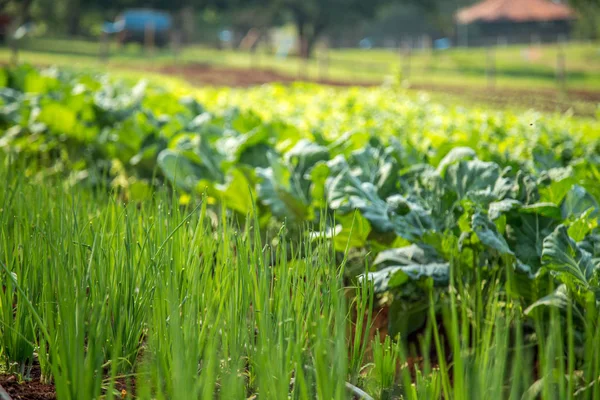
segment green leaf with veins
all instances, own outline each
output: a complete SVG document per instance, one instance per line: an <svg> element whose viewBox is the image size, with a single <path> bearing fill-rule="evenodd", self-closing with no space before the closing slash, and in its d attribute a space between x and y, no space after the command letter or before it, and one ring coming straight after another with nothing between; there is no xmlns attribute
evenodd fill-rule
<svg viewBox="0 0 600 400"><path fill-rule="evenodd" d="M502 254L514 255L503 236L499 234L495 224L489 220L486 216L481 213L477 212L472 217L471 227L473 231L484 245L497 251Z"/></svg>
<svg viewBox="0 0 600 400"><path fill-rule="evenodd" d="M551 271L567 284L573 283L587 289L590 285L590 281L594 278L596 267L589 253L581 249L573 239L569 237L566 225L561 225L556 228L552 234L545 238L543 243L542 260L544 267Z"/></svg>

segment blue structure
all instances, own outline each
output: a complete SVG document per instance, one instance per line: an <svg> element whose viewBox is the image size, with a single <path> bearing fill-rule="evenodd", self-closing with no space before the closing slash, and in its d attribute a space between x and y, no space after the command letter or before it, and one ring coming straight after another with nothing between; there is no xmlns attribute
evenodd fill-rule
<svg viewBox="0 0 600 400"><path fill-rule="evenodd" d="M169 35L172 25L172 20L169 14L164 12L148 9L131 9L123 12L116 18L115 22L110 30L121 34L121 40L126 43L133 42L143 43L145 32L148 27L152 27L154 31L154 36L155 42L158 46L162 46L168 44Z"/></svg>

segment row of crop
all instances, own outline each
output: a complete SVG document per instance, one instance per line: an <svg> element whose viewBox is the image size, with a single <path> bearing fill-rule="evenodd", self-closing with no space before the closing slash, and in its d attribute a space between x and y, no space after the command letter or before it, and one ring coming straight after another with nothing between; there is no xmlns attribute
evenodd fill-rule
<svg viewBox="0 0 600 400"><path fill-rule="evenodd" d="M538 305L555 304L564 307L568 303L547 301L548 296L566 293L580 314L596 310L600 300L600 231L597 227L600 195L597 123L540 118L532 124L513 115L448 110L422 100L394 98L390 89L350 89L334 98L320 87L262 88L248 94L247 102L268 89L272 95L257 105L219 108L225 99L235 103L238 93L204 93L210 112L194 98L177 96L172 92L142 83L132 86L102 77L22 67L3 71L5 87L0 90L1 145L4 151L28 161L39 177L66 173L68 183L119 188L130 200L141 201L152 195L153 185L169 182L181 195L181 201L205 193L241 219L257 210L263 225L273 220L292 226L311 225L315 236L331 237L337 250L363 251L375 256L369 274L379 292L393 293L395 316L390 319L392 332L415 330L424 321L423 304L430 301L425 292L433 286L442 300L451 274L459 274L468 282L488 280L508 267L526 288L512 293L533 310ZM562 285L552 294L554 283Z"/></svg>

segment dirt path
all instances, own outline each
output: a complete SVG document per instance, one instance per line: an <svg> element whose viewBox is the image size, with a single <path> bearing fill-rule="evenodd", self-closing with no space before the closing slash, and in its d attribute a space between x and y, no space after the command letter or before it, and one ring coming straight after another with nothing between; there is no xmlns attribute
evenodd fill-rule
<svg viewBox="0 0 600 400"><path fill-rule="evenodd" d="M299 81L298 78L269 69L250 69L223 67L213 66L206 64L189 64L181 66L166 66L153 70L156 72L179 77L188 81L194 84L199 84L219 86L242 87L246 87L259 85L276 82L281 83L288 84ZM332 86L339 86L343 87L352 86L377 86L377 83L359 82L351 82L336 80L317 80L311 79L309 81Z"/></svg>
<svg viewBox="0 0 600 400"><path fill-rule="evenodd" d="M566 112L570 110L576 115L594 117L600 100L600 91L573 90L563 93L553 89L499 88L492 89L468 86L417 83L410 86L410 90L424 91L437 95L450 97L453 101L467 105L485 105L500 108L534 109L547 112ZM206 64L188 64L180 66L167 66L151 69L151 71L178 77L196 85L226 86L233 87L247 87L276 82L286 84L290 84L299 80L295 77L272 70L266 69L248 69L213 66ZM377 83L369 82L336 80L332 79L322 80L309 79L313 82L338 87L359 86L377 86Z"/></svg>

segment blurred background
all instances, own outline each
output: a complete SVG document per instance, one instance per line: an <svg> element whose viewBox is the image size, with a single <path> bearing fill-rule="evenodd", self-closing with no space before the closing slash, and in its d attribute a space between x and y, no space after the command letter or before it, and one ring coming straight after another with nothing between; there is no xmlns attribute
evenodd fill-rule
<svg viewBox="0 0 600 400"><path fill-rule="evenodd" d="M495 105L520 103L554 111L570 110L582 115L595 115L600 98L600 0L0 0L0 61L99 67L115 70L145 71L179 76L195 84L243 86L272 82L311 81L336 85L375 85L392 79L412 88L477 102L490 102Z"/></svg>

